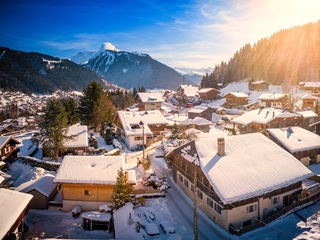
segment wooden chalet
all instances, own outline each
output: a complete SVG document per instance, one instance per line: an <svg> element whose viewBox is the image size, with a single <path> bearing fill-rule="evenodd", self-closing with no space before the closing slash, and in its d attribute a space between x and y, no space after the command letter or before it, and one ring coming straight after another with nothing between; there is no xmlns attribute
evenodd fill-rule
<svg viewBox="0 0 320 240"><path fill-rule="evenodd" d="M305 109L311 110L315 110L318 99L318 98L310 94L305 94L305 95L301 97L302 101L302 108Z"/></svg>
<svg viewBox="0 0 320 240"><path fill-rule="evenodd" d="M269 87L270 83L266 81L262 80L258 80L260 81L255 81L250 84L249 89L252 91L268 91L269 89Z"/></svg>
<svg viewBox="0 0 320 240"><path fill-rule="evenodd" d="M55 178L53 181L61 186L63 205L63 211L71 211L74 206L80 206L82 210L91 210L98 209L100 205L112 202L113 187L116 183L118 172L121 168L125 171L125 158L121 156L105 156L101 155L91 156L76 156L66 155L63 160ZM127 179L131 182L136 180Z"/></svg>
<svg viewBox="0 0 320 240"><path fill-rule="evenodd" d="M136 98L136 106L137 106L139 111L140 111L159 110L160 112L162 105L162 104L164 101L163 96L161 93L153 92L138 92Z"/></svg>
<svg viewBox="0 0 320 240"><path fill-rule="evenodd" d="M209 137L200 137L181 146L166 155L169 164L173 174L173 179L191 200L196 194L198 207L213 221L227 231L239 235L245 232L261 226L261 221L266 222L273 220L279 211L282 215L302 198L302 181L314 175L312 172L285 150L275 144L261 133L255 133L234 136L220 137L213 135Z"/></svg>
<svg viewBox="0 0 320 240"><path fill-rule="evenodd" d="M290 106L290 99L288 95L283 93L273 93L275 94L268 93L264 93L260 95L258 99L259 100L261 101L261 106L266 107L285 108L291 107Z"/></svg>
<svg viewBox="0 0 320 240"><path fill-rule="evenodd" d="M0 136L0 157L1 157L0 161L4 161L11 160L17 157L18 148L15 146L22 143L21 142L11 136Z"/></svg>
<svg viewBox="0 0 320 240"><path fill-rule="evenodd" d="M295 127L281 128L271 128L267 129L270 139L286 150L305 165L305 166L309 166L311 164L315 164L320 162L320 136L314 133L300 127L296 126Z"/></svg>
<svg viewBox="0 0 320 240"><path fill-rule="evenodd" d="M224 104L225 107L228 108L235 108L246 105L248 104L248 100L249 96L246 94L238 92L230 92L224 95L224 96L226 100Z"/></svg>
<svg viewBox="0 0 320 240"><path fill-rule="evenodd" d="M198 106L193 107L188 110L188 119L193 119L197 117L200 117L206 119L210 121L212 120L212 115L213 111L212 108L205 106L200 105Z"/></svg>
<svg viewBox="0 0 320 240"><path fill-rule="evenodd" d="M62 154L65 155L69 154L76 155L84 155L87 151L88 145L89 147L88 138L88 129L86 125L75 124L67 128L67 138L64 139L64 143L63 144L66 149L66 151Z"/></svg>
<svg viewBox="0 0 320 240"><path fill-rule="evenodd" d="M16 191L3 188L0 188L0 230L0 239L6 240L17 239L22 239L21 237L24 233L25 228L24 227L24 220L27 213L29 209L29 204L32 198L32 195L24 193L21 193Z"/></svg>
<svg viewBox="0 0 320 240"><path fill-rule="evenodd" d="M239 116L232 119L232 124L239 129L241 133L249 133L258 132L264 129L271 128L277 128L293 126L298 126L302 125L303 117L301 114L280 109L276 108L260 108L250 111L246 112Z"/></svg>
<svg viewBox="0 0 320 240"><path fill-rule="evenodd" d="M214 88L203 88L199 90L198 89L198 93L199 95L201 100L204 101L211 101L216 100L218 95L220 92L220 91Z"/></svg>
<svg viewBox="0 0 320 240"><path fill-rule="evenodd" d="M315 93L319 93L320 91L320 82L305 82L303 86L303 89L310 92Z"/></svg>
<svg viewBox="0 0 320 240"><path fill-rule="evenodd" d="M120 139L121 139L126 143L127 147L131 149L139 144L149 146L153 142L162 138L162 135L168 123L159 110L154 110L152 111L141 111L137 112L123 111L118 111L116 116L113 122L116 127L116 131Z"/></svg>

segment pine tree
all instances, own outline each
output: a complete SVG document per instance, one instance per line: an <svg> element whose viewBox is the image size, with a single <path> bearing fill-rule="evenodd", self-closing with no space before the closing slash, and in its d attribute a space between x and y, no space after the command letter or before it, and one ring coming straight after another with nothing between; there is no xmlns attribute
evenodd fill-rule
<svg viewBox="0 0 320 240"><path fill-rule="evenodd" d="M114 208L117 209L118 209L123 206L128 202L130 201L130 195L132 191L132 187L128 184L126 182L126 175L123 169L121 168L118 172L117 180L116 183L113 188L113 196L112 196L114 204Z"/></svg>
<svg viewBox="0 0 320 240"><path fill-rule="evenodd" d="M77 113L80 120L82 124L87 125L90 127L95 127L96 125L94 117L93 119L93 114L95 110L101 95L103 91L103 89L98 82L94 81L93 80L83 91L83 95L79 100L79 104L77 109Z"/></svg>
<svg viewBox="0 0 320 240"><path fill-rule="evenodd" d="M76 102L73 98L70 97L64 100L63 99L63 103L67 117L68 121L68 125L72 125L77 123L79 120L78 116L76 114L77 103Z"/></svg>
<svg viewBox="0 0 320 240"><path fill-rule="evenodd" d="M45 153L50 157L58 161L59 153L65 149L63 145L63 141L66 137L67 125L67 118L64 107L62 103L59 99L52 99L48 101L48 102L42 119L39 124L40 132L38 136L38 143L41 144L42 142Z"/></svg>

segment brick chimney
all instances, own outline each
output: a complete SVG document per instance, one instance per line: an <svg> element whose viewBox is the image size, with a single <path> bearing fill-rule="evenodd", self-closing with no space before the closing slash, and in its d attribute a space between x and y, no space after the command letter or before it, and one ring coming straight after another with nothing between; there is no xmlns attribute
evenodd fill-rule
<svg viewBox="0 0 320 240"><path fill-rule="evenodd" d="M217 139L218 141L218 151L217 151L219 156L224 156L225 154L225 139L223 138L219 138Z"/></svg>

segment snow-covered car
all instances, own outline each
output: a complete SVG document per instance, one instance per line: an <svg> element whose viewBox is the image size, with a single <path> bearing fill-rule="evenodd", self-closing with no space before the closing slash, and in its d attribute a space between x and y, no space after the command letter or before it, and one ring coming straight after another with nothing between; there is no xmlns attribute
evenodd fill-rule
<svg viewBox="0 0 320 240"><path fill-rule="evenodd" d="M175 233L175 229L170 222L163 220L165 221L161 221L160 224L160 226L162 229L164 233L168 233L172 234Z"/></svg>
<svg viewBox="0 0 320 240"><path fill-rule="evenodd" d="M131 151L139 151L143 150L143 145L139 144L138 143L135 147L131 148ZM146 146L145 147L146 149Z"/></svg>

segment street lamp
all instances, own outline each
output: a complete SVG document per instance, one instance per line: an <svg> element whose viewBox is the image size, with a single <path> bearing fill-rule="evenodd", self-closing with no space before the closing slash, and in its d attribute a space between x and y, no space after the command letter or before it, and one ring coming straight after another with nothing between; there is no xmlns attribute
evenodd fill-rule
<svg viewBox="0 0 320 240"><path fill-rule="evenodd" d="M142 133L143 143L142 147L143 151L143 160L145 160L145 147L144 132L144 124L141 120L139 123L140 126L142 126Z"/></svg>

